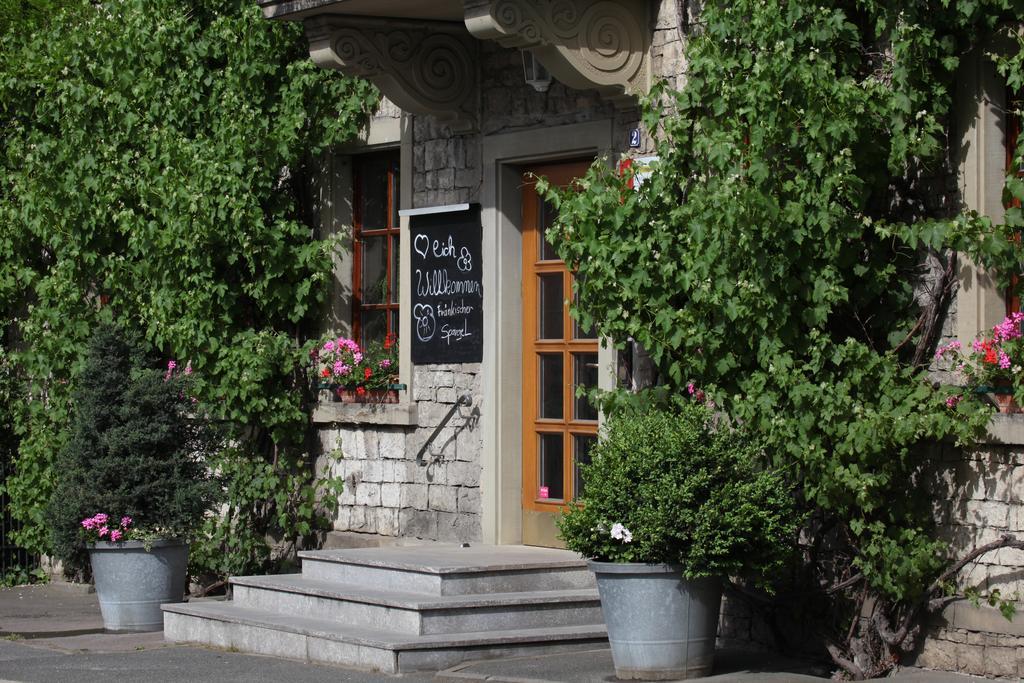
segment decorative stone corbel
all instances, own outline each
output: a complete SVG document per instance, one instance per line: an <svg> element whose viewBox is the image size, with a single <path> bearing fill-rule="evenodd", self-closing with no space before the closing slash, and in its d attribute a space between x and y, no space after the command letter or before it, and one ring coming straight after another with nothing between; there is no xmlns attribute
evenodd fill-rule
<svg viewBox="0 0 1024 683"><path fill-rule="evenodd" d="M417 24L348 17L343 18L320 15L304 22L312 60L321 67L339 70L349 75L364 77L372 81L385 96L406 112L432 115L460 130L471 129L475 123L477 81L476 42L460 25L422 22Z"/></svg>
<svg viewBox="0 0 1024 683"><path fill-rule="evenodd" d="M650 57L651 29L649 25L648 0L464 0L465 23L470 32L479 38L494 40L504 46L530 49L558 81L577 89L595 89L620 104L631 102L631 96L646 92L650 85Z"/></svg>

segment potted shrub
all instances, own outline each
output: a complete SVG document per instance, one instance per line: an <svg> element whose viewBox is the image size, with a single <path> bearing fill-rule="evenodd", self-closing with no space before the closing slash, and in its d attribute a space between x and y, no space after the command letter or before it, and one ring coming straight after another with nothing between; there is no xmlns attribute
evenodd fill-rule
<svg viewBox="0 0 1024 683"><path fill-rule="evenodd" d="M586 556L597 580L617 677L624 679L664 680L705 676L711 673L720 605L722 580L728 577L750 577L762 584L782 568L795 540L797 524L791 488L778 473L759 468L761 449L748 433L714 423L712 411L695 401L668 409L632 408L611 415L591 453L591 463L580 465L584 482L583 495L560 517L559 528L568 548Z"/></svg>
<svg viewBox="0 0 1024 683"><path fill-rule="evenodd" d="M405 388L398 383L398 342L389 334L382 343L373 343L362 349L354 340L345 337L329 338L316 346L312 353L319 389L330 391L334 400L350 403L398 403L398 390Z"/></svg>
<svg viewBox="0 0 1024 683"><path fill-rule="evenodd" d="M161 603L182 601L187 578L188 539L213 507L218 489L203 461L216 445L216 438L204 422L189 415L196 409L188 394L189 370L179 372L172 360L165 369L155 367L138 343L128 340L112 326L102 326L92 337L78 387L70 438L56 461L57 480L48 512L55 554L70 568L84 568L87 551L106 629L116 631L162 630Z"/></svg>

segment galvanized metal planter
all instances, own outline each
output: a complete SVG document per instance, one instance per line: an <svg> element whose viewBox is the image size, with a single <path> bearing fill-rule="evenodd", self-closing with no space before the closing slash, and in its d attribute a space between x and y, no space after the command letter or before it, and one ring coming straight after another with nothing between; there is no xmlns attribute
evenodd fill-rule
<svg viewBox="0 0 1024 683"><path fill-rule="evenodd" d="M675 565L601 562L591 560L587 563L595 574L612 653L616 676L621 679L648 680L670 680L711 676L721 599L721 581L716 578L684 580L680 567Z"/></svg>
<svg viewBox="0 0 1024 683"><path fill-rule="evenodd" d="M163 629L163 615L159 605L183 601L188 563L188 543L176 540L160 540L154 542L148 552L141 541L130 541L118 543L99 542L88 548L95 584L105 628L110 631L158 631Z"/></svg>

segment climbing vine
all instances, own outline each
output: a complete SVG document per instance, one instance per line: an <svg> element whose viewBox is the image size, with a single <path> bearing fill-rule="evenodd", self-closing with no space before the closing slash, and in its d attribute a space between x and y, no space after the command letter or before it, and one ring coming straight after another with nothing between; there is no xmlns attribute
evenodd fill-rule
<svg viewBox="0 0 1024 683"><path fill-rule="evenodd" d="M974 396L951 406L930 370L954 289L959 253L996 270L1006 284L1020 262L1021 210L1010 209L1001 225L961 207L951 192L953 95L959 65L971 51L1010 47L991 56L1013 89L1022 85L1021 4L1010 0L976 1L809 3L711 0L689 24L682 84L677 90L659 84L643 107L643 122L657 141L658 160L637 191L627 185L630 179L599 163L573 189L546 189L561 211L549 235L561 257L578 270L579 304L573 314L622 346L632 339L650 354L665 388L678 392L697 384L725 412L765 434L812 513L803 546L806 562L792 596L828 602L832 621L823 625L827 649L844 674L859 679L884 673L915 643L916 625L948 586L949 551L935 536L925 484L929 456L943 439L971 443L993 410ZM1024 198L1024 185L1016 177L1023 150L1018 146L1005 191L1005 201ZM875 604L871 619L859 619L865 604Z"/></svg>
<svg viewBox="0 0 1024 683"><path fill-rule="evenodd" d="M77 383L89 332L99 321L114 320L139 331L159 354L193 368L200 413L226 424L232 446L211 463L227 483L229 500L225 516L209 519L205 542L193 551L199 568L214 575L264 569L271 559L269 540L307 538L325 520L318 511L307 406L311 398L303 372L336 245L315 235L313 180L317 157L331 145L353 137L378 100L370 84L317 68L309 61L301 26L264 20L256 3L245 0L67 0L29 2L24 27L0 32L0 325L4 334L0 365L2 423L14 425L15 473L4 482L14 515L24 523L18 542L40 552L48 547L41 513L54 481L53 457L66 441L71 393ZM11 3L3 4L4 16L21 16Z"/></svg>

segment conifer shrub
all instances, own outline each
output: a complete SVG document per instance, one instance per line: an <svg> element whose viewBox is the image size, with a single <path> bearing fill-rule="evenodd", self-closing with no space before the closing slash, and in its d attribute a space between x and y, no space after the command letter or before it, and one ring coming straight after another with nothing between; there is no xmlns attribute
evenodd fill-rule
<svg viewBox="0 0 1024 683"><path fill-rule="evenodd" d="M67 445L58 453L54 491L47 511L55 555L65 562L65 571L69 574L86 566L81 521L100 512L115 518L132 517L138 538L190 538L216 502L219 487L203 462L219 444L216 432L204 421L193 417L195 407L188 393L189 376L160 368L139 342L110 325L103 325L92 336L79 385L75 393L71 436Z"/></svg>
<svg viewBox="0 0 1024 683"><path fill-rule="evenodd" d="M591 453L591 463L580 463L584 486L582 497L559 519L560 532L569 549L600 561L680 564L687 579L711 576L748 576L762 584L782 570L795 545L798 522L791 486L780 473L759 467L763 449L748 431L714 424L712 411L700 403L687 402L668 408L624 408L610 417Z"/></svg>

